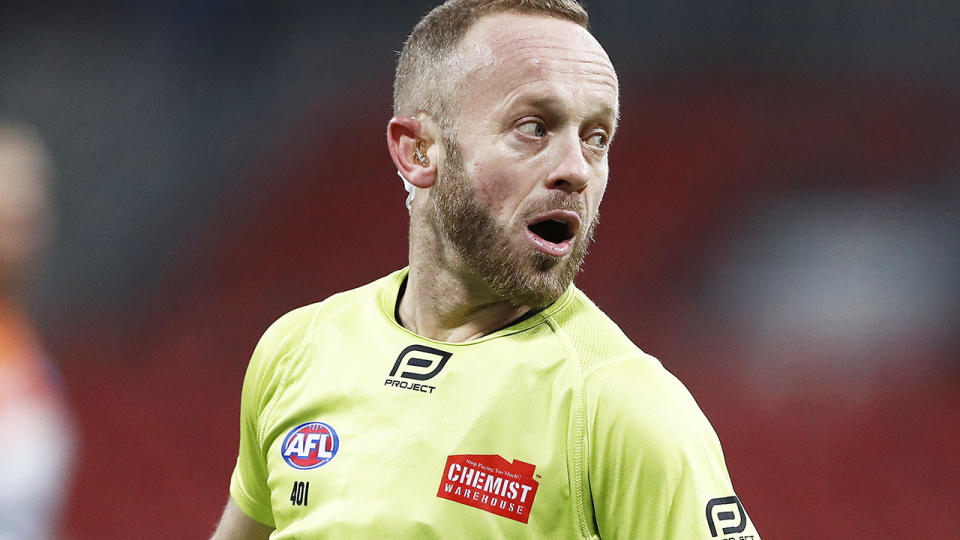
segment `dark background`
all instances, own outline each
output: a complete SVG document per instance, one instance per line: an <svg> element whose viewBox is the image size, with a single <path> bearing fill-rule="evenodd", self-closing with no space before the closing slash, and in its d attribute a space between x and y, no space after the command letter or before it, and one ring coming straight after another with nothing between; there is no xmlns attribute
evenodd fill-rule
<svg viewBox="0 0 960 540"><path fill-rule="evenodd" d="M623 0L589 2L594 30L621 76L623 122L611 156L612 172L596 243L578 283L638 344L686 382L719 433L737 491L764 538L960 538L960 355L960 4L953 2L766 1L641 3ZM238 440L239 390L246 362L262 330L284 311L359 285L405 265L407 219L403 192L384 145L395 56L407 32L433 2L180 2L151 4L4 3L0 10L0 116L31 123L41 131L54 157L57 237L30 298L34 315L63 377L81 438L65 524L71 538L203 538L211 532L225 502Z"/></svg>

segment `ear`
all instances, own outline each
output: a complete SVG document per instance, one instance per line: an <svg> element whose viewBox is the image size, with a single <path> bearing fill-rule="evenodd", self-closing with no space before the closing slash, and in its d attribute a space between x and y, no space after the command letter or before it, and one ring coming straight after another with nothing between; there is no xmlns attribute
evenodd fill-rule
<svg viewBox="0 0 960 540"><path fill-rule="evenodd" d="M398 170L410 183L419 188L429 188L435 183L437 168L435 159L430 159L428 151L433 145L434 140L430 131L429 120L422 122L416 117L395 116L388 122L387 137L388 147L392 158Z"/></svg>

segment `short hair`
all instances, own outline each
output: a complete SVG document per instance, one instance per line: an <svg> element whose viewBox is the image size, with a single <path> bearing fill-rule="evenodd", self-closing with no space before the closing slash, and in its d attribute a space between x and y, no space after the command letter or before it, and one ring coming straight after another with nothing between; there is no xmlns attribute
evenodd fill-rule
<svg viewBox="0 0 960 540"><path fill-rule="evenodd" d="M506 12L538 14L569 20L589 30L589 15L577 0L449 0L432 10L419 21L406 41L400 54L394 80L394 114L413 117L422 112L429 114L445 130L450 130L453 112L447 97L454 94L452 86L456 81L453 74L452 54L470 28L485 15Z"/></svg>

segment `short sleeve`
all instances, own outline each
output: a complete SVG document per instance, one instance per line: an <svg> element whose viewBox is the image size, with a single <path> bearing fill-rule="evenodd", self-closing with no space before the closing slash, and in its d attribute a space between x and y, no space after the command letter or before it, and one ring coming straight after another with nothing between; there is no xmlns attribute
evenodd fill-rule
<svg viewBox="0 0 960 540"><path fill-rule="evenodd" d="M284 361L302 342L310 320L309 308L300 308L289 313L277 321L265 332L255 349L247 369L242 388L240 414L240 441L237 462L231 477L230 490L231 497L248 516L264 525L275 526L272 509L264 444L265 423L275 397L282 389L282 382Z"/></svg>
<svg viewBox="0 0 960 540"><path fill-rule="evenodd" d="M759 536L735 495L716 434L687 389L654 359L641 357L618 360L599 367L585 379L588 432L588 476L596 520L601 538L628 538L670 540L690 540L722 538L736 534L737 538L757 540Z"/></svg>

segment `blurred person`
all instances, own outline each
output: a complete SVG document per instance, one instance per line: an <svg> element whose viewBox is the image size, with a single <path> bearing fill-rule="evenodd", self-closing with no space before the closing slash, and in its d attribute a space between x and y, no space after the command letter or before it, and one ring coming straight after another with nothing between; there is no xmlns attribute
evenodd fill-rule
<svg viewBox="0 0 960 540"><path fill-rule="evenodd" d="M657 539L759 538L732 487L717 436L688 391L658 361L642 352L573 283L590 243L608 176L608 152L619 119L618 79L608 57L587 28L587 12L574 0L449 0L422 18L405 44L395 73L394 116L387 125L388 148L409 193L409 266L365 286L290 312L268 328L253 354L242 389L240 450L230 487L230 497L214 539L390 537L394 538L634 538Z"/></svg>
<svg viewBox="0 0 960 540"><path fill-rule="evenodd" d="M44 146L38 136L28 127L0 122L0 540L23 540L57 538L62 505L68 492L70 466L73 444L71 426L54 371L42 347L23 306L21 297L37 268L40 251L49 232L51 219L47 185L50 163Z"/></svg>

